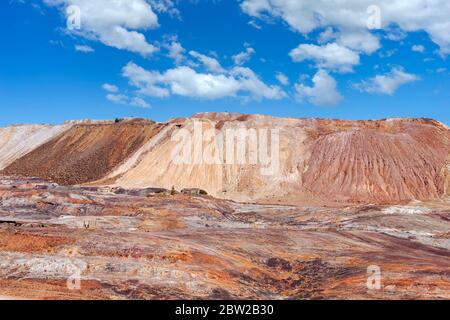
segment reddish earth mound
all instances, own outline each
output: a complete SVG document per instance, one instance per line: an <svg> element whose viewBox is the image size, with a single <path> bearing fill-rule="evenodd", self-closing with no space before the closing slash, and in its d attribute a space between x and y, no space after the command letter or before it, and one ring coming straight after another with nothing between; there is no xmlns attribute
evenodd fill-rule
<svg viewBox="0 0 450 320"><path fill-rule="evenodd" d="M16 175L40 177L62 184L79 184L100 179L135 152L148 140L159 131L160 125L152 122L126 122L114 124L79 124L74 126L66 132L24 156L13 163L1 172L5 175Z"/></svg>
<svg viewBox="0 0 450 320"><path fill-rule="evenodd" d="M421 199L425 200L439 198L444 193L444 183L440 173L446 161L446 155L406 134L393 134L360 129L330 134L316 140L312 148L312 154L308 163L308 169L304 175L305 188L314 193L335 197L337 199L347 201L374 201L378 202L391 201L398 201L408 199Z"/></svg>
<svg viewBox="0 0 450 320"><path fill-rule="evenodd" d="M412 200L426 200L443 199L449 195L450 185L450 137L448 127L432 119L391 119L376 121L348 121L321 119L276 118L268 116L219 113L207 113L184 119L177 119L164 124L157 124L143 120L129 120L118 123L75 123L72 128L9 165L1 174L40 177L63 184L79 184L88 182L95 185L131 188L145 188L158 187L168 189L200 188L215 197L247 202L323 205L341 203L394 203ZM198 152L196 136L199 126L204 130L214 128L224 136L228 131L235 132L244 128L264 131L276 129L279 139L279 146L270 151L274 170L269 174L263 174L264 164L235 161L211 163L191 161L175 163L173 156L180 142L172 137L181 131L191 134L190 142L182 142L190 153ZM214 150L218 153L226 151L218 141L208 142L203 139L201 151ZM265 147L264 140L251 144L259 148ZM251 149L247 148L247 160Z"/></svg>
<svg viewBox="0 0 450 320"><path fill-rule="evenodd" d="M445 125L430 119L391 119L376 121L348 121L321 119L290 119L256 115L206 113L197 115L192 118L204 128L214 128L225 135L227 131L241 128L256 129L279 129L279 146L278 150L279 166L272 174L264 175L260 171L261 165L241 164L237 162L212 165L200 164L176 164L171 161L171 151L175 149L176 142L172 141L169 134L151 144L151 148L147 148L120 170L114 171L109 178L113 185L131 188L158 187L169 189L173 186L178 190L188 187L204 189L212 196L247 202L302 204L369 203L394 203L412 200L432 200L446 197L449 184L447 162L450 150L449 131ZM195 131L192 119L176 121L176 126L194 135ZM192 140L190 150L195 150ZM213 148L220 150L217 143Z"/></svg>

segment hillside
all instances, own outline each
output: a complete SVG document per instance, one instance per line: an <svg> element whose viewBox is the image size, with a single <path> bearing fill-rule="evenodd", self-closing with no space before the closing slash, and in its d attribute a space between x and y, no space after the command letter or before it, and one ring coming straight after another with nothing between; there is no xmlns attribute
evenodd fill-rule
<svg viewBox="0 0 450 320"><path fill-rule="evenodd" d="M450 299L450 209L448 200L449 172L449 131L445 125L430 119L394 119L375 121L348 121L317 119L286 119L255 115L209 113L162 123L145 120L103 121L71 121L62 126L18 126L1 129L0 151L5 168L0 174L0 297L39 299L386 299ZM381 288L373 288L368 280L374 272L382 272ZM202 188L210 195L194 190L174 193L173 186L178 192L185 188Z"/></svg>
<svg viewBox="0 0 450 320"><path fill-rule="evenodd" d="M103 177L116 166L129 157L157 132L159 125L150 122L140 123L127 123L109 124L76 124L62 134L36 148L12 163L3 170L2 175L15 175L39 177L59 183L68 185L75 184L80 184L96 180Z"/></svg>
<svg viewBox="0 0 450 320"><path fill-rule="evenodd" d="M185 119L175 119L165 123L141 122L75 124L62 134L41 145L36 146L8 165L0 174L41 177L62 184L83 184L131 188L161 187L167 189L202 188L215 197L244 201L323 204L334 203L387 203L414 200L437 200L447 196L448 173L447 164L450 148L450 139L448 127L436 121L428 119L391 119L376 121L349 121L318 119L275 118L267 116L218 113L204 113ZM206 151L213 155L222 155L226 152L223 141L204 138L207 131L215 130L216 137L238 132L241 128L254 130L256 140L245 140L245 161L226 162L226 157L222 157L219 162L209 163L202 158ZM264 141L274 171L268 174L263 171L270 166L260 162L251 162L252 149L256 154ZM180 144L192 153L192 158L184 163L174 162L174 151L180 148ZM175 137L180 132L191 137L188 143ZM239 144L235 141L233 147L234 155L238 154ZM199 139L195 138L199 131L204 135ZM197 160L198 149L203 152ZM2 151L10 144L6 141ZM251 149L256 143L258 148Z"/></svg>
<svg viewBox="0 0 450 320"><path fill-rule="evenodd" d="M47 142L63 132L69 129L70 125L53 126L43 125L21 125L19 126L12 126L4 128L0 128L0 170L5 168L16 160L27 154L43 144Z"/></svg>

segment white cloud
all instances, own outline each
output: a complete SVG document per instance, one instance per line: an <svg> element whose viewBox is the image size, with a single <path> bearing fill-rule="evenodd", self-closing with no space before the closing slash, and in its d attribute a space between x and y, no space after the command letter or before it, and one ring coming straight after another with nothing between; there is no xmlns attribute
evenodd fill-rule
<svg viewBox="0 0 450 320"><path fill-rule="evenodd" d="M105 91L110 92L106 95L106 99L111 102L118 104L128 105L143 108L150 108L150 106L146 101L141 98L136 96L132 97L122 94L119 93L119 88L115 85L106 83L102 85L102 87Z"/></svg>
<svg viewBox="0 0 450 320"><path fill-rule="evenodd" d="M384 59L385 58L390 58L395 55L398 51L398 49L396 48L393 49L384 51L380 51L378 54L380 58Z"/></svg>
<svg viewBox="0 0 450 320"><path fill-rule="evenodd" d="M308 44L301 44L290 52L290 56L294 62L300 62L306 60L314 60L319 68L322 68L334 70L341 72L351 72L354 66L358 65L360 61L359 55L355 52L343 46L341 46L336 43L331 43L326 45L320 46Z"/></svg>
<svg viewBox="0 0 450 320"><path fill-rule="evenodd" d="M181 16L179 11L175 6L174 2L171 0L148 0L153 10L154 10L159 13L166 13L173 17L181 18L179 17Z"/></svg>
<svg viewBox="0 0 450 320"><path fill-rule="evenodd" d="M402 68L398 67L394 68L388 73L382 75L378 75L370 79L357 84L355 86L358 90L370 93L375 93L388 95L392 95L403 85L420 80L420 78L413 74L406 73Z"/></svg>
<svg viewBox="0 0 450 320"><path fill-rule="evenodd" d="M406 32L403 31L399 29L392 29L394 30L389 30L385 37L386 38L389 40L394 41L400 41L406 38L407 36Z"/></svg>
<svg viewBox="0 0 450 320"><path fill-rule="evenodd" d="M139 93L161 98L176 95L186 97L204 99L219 99L227 97L241 97L251 99L280 99L286 96L284 92L277 86L270 86L263 83L249 68L236 67L228 72L222 74L200 73L187 66L182 66L168 70L163 73L156 71L148 71L132 62L129 62L123 69L122 74L129 80L130 84L138 88Z"/></svg>
<svg viewBox="0 0 450 320"><path fill-rule="evenodd" d="M185 60L184 53L186 51L179 42L175 41L172 41L171 43L167 45L169 52L168 56L175 61L176 64L180 64L181 63Z"/></svg>
<svg viewBox="0 0 450 320"><path fill-rule="evenodd" d="M162 74L156 71L148 71L140 67L133 63L129 63L123 70L123 75L129 79L133 85L143 89L142 93L158 96L159 97L171 94L189 97L194 97L208 99L216 99L235 95L239 88L239 83L233 78L223 75L201 74L186 66L170 69ZM158 95L158 90L163 94Z"/></svg>
<svg viewBox="0 0 450 320"><path fill-rule="evenodd" d="M321 44L323 44L336 39L337 35L335 31L332 27L327 27L324 31L319 34L318 38L318 42Z"/></svg>
<svg viewBox="0 0 450 320"><path fill-rule="evenodd" d="M193 57L199 60L207 69L209 71L216 73L221 73L225 72L225 71L218 61L214 58L201 54L195 51L190 51L189 54Z"/></svg>
<svg viewBox="0 0 450 320"><path fill-rule="evenodd" d="M75 50L79 52L88 53L94 52L95 50L91 47L87 45L75 45Z"/></svg>
<svg viewBox="0 0 450 320"><path fill-rule="evenodd" d="M252 20L248 22L248 26L249 25L255 28L256 29L260 30L261 29L263 28L254 20Z"/></svg>
<svg viewBox="0 0 450 320"><path fill-rule="evenodd" d="M145 30L158 27L158 19L152 8L148 2L144 0L98 0L94 1L90 0L43 0L47 5L54 6L58 6L68 19L69 13L66 12L66 8L70 6L77 6L80 10L81 15L80 18L81 25L79 30L72 30L72 32L90 39L94 39L99 41L106 45L116 48L138 53L144 56L150 55L158 49L153 44L148 43L144 35L136 30Z"/></svg>
<svg viewBox="0 0 450 320"><path fill-rule="evenodd" d="M411 49L412 51L422 53L425 51L425 47L422 45L413 45Z"/></svg>
<svg viewBox="0 0 450 320"><path fill-rule="evenodd" d="M247 47L245 51L239 53L239 54L232 56L232 58L235 64L236 65L240 66L244 64L250 60L255 51L253 48L249 47Z"/></svg>
<svg viewBox="0 0 450 320"><path fill-rule="evenodd" d="M312 80L313 86L310 87L300 83L295 85L297 96L301 101L307 99L311 103L315 105L324 106L334 106L344 99L343 98L337 89L337 85L336 80L332 77L324 70L319 70L315 75Z"/></svg>
<svg viewBox="0 0 450 320"><path fill-rule="evenodd" d="M129 100L128 96L121 94L107 94L106 96L107 100L108 100L115 103L123 104L127 104Z"/></svg>
<svg viewBox="0 0 450 320"><path fill-rule="evenodd" d="M289 78L284 74L280 72L277 72L275 76L278 81L283 85L285 86L289 85Z"/></svg>
<svg viewBox="0 0 450 320"><path fill-rule="evenodd" d="M130 100L129 104L136 107L145 108L150 108L151 106L146 101L139 97L134 97Z"/></svg>
<svg viewBox="0 0 450 320"><path fill-rule="evenodd" d="M378 50L381 46L378 38L366 31L347 31L342 33L338 36L336 41L339 45L347 47L354 50L368 54L370 54Z"/></svg>
<svg viewBox="0 0 450 320"><path fill-rule="evenodd" d="M363 49L367 50L375 47L375 38L370 36L367 27L367 23L370 16L367 12L368 7L375 4L380 7L382 27L386 29L393 25L397 25L404 32L426 31L434 43L440 45L441 53L446 54L450 53L450 18L450 0L417 0L413 1L397 0L380 0L375 2L371 0L345 0L341 1L319 0L310 1L290 0L244 0L241 4L242 11L255 18L263 18L268 15L274 17L283 19L295 30L304 34L308 34L316 29L334 26L345 40L337 42L356 50ZM348 38L353 32L360 35L356 46L350 46L343 42L350 42Z"/></svg>
<svg viewBox="0 0 450 320"><path fill-rule="evenodd" d="M117 93L119 90L119 88L115 85L106 83L102 85L102 88L106 91L113 93Z"/></svg>
<svg viewBox="0 0 450 320"><path fill-rule="evenodd" d="M230 72L231 76L235 77L239 83L240 87L239 91L243 91L249 93L248 99L254 99L259 100L263 99L278 100L286 97L286 93L279 87L274 85L270 86L264 83L250 68L242 67L234 67Z"/></svg>
<svg viewBox="0 0 450 320"><path fill-rule="evenodd" d="M112 94L112 93L106 95L107 100L108 100L114 103L119 104L128 105L141 108L150 108L150 105L140 97L134 97L130 98L129 96L122 94Z"/></svg>

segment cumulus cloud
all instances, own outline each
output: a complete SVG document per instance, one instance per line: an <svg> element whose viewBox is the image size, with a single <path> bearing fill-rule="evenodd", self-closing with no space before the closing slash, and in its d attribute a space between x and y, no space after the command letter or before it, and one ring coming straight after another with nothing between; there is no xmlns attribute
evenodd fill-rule
<svg viewBox="0 0 450 320"><path fill-rule="evenodd" d="M322 106L334 106L344 99L343 98L337 89L337 84L335 79L331 76L324 70L319 70L315 75L312 80L313 86L307 86L300 83L295 85L297 96L300 101L307 100L311 103L315 105Z"/></svg>
<svg viewBox="0 0 450 320"><path fill-rule="evenodd" d="M378 38L366 31L347 31L342 33L338 36L336 41L339 45L347 47L353 50L367 54L370 54L378 50L381 46Z"/></svg>
<svg viewBox="0 0 450 320"><path fill-rule="evenodd" d="M285 86L289 85L289 78L284 74L280 72L277 72L275 75L276 79L283 85Z"/></svg>
<svg viewBox="0 0 450 320"><path fill-rule="evenodd" d="M171 0L148 0L148 1L151 5L153 10L159 13L166 13L173 17L181 18L179 17L181 16L180 12L175 6L174 2Z"/></svg>
<svg viewBox="0 0 450 320"><path fill-rule="evenodd" d="M158 19L150 4L144 0L98 0L94 1L90 0L43 0L48 6L57 6L65 14L66 18L70 18L73 12L67 11L67 7L74 6L79 7L80 19L80 28L76 30L68 30L75 34L99 41L106 45L116 48L138 53L144 56L150 55L158 49L146 40L145 36L138 30L145 30L158 27Z"/></svg>
<svg viewBox="0 0 450 320"><path fill-rule="evenodd" d="M270 86L263 83L249 68L236 67L227 72L221 74L205 73L200 73L187 66L182 66L167 70L162 73L158 71L149 71L139 66L132 62L130 62L123 68L122 72L123 76L127 78L131 84L137 88L139 93L154 97L164 98L172 95L176 95L185 97L214 100L229 97L242 97L250 99L280 99L285 97L285 93L277 86Z"/></svg>
<svg viewBox="0 0 450 320"><path fill-rule="evenodd" d="M268 15L274 17L283 19L291 27L300 33L307 34L317 29L332 26L338 30L339 36L343 38L337 42L352 49L370 51L377 47L377 39L367 31L367 23L370 15L367 11L368 7L374 4L373 0L354 0L336 1L324 0L304 1L282 0L245 0L240 3L243 11L254 18L263 18ZM449 17L450 11L450 2L446 0L417 0L413 1L397 0L380 0L375 3L380 9L382 26L386 31L391 25L396 25L403 31L407 32L424 31L428 33L432 41L439 45L442 54L450 54L450 21Z"/></svg>
<svg viewBox="0 0 450 320"><path fill-rule="evenodd" d="M149 105L146 101L139 97L132 97L129 103L132 106L143 108L150 108L150 103Z"/></svg>
<svg viewBox="0 0 450 320"><path fill-rule="evenodd" d="M319 68L332 69L341 72L351 72L354 66L358 65L360 61L359 55L353 51L343 46L341 46L336 43L331 43L326 45L320 46L308 44L301 44L290 52L290 56L294 62L299 62L307 60L314 60Z"/></svg>
<svg viewBox="0 0 450 320"><path fill-rule="evenodd" d="M146 101L139 97L130 97L126 95L122 94L115 94L111 93L106 95L106 99L110 101L111 102L118 104L128 105L141 108L150 108L150 106Z"/></svg>
<svg viewBox="0 0 450 320"><path fill-rule="evenodd" d="M136 96L132 97L130 97L127 95L119 93L119 88L115 85L106 83L102 85L102 87L105 91L110 92L106 95L106 99L111 102L118 104L127 105L143 108L150 108L150 106L146 101L141 98Z"/></svg>
<svg viewBox="0 0 450 320"><path fill-rule="evenodd" d="M249 47L247 47L245 51L239 53L239 54L232 56L232 58L235 64L236 65L240 66L244 64L250 60L255 51L253 48Z"/></svg>
<svg viewBox="0 0 450 320"><path fill-rule="evenodd" d="M87 45L75 45L75 50L79 52L86 53L90 53L96 51L93 48Z"/></svg>
<svg viewBox="0 0 450 320"><path fill-rule="evenodd" d="M208 71L216 73L221 73L225 72L225 71L217 59L201 54L195 51L190 51L189 54L193 57L197 59L206 67Z"/></svg>
<svg viewBox="0 0 450 320"><path fill-rule="evenodd" d="M113 93L117 93L119 90L119 88L115 85L106 83L102 85L102 88L106 91Z"/></svg>
<svg viewBox="0 0 450 320"><path fill-rule="evenodd" d="M375 77L354 85L358 90L370 93L375 93L388 95L392 95L402 86L406 84L420 80L420 77L413 74L406 73L402 68L396 67L386 74L380 75L375 76Z"/></svg>
<svg viewBox="0 0 450 320"><path fill-rule="evenodd" d="M425 47L422 45L413 45L411 49L412 51L422 53L425 51Z"/></svg>
<svg viewBox="0 0 450 320"><path fill-rule="evenodd" d="M321 44L327 43L336 39L337 35L335 31L332 27L328 27L318 35L318 42Z"/></svg>
<svg viewBox="0 0 450 320"><path fill-rule="evenodd" d="M393 29L389 30L385 36L386 39L393 41L400 41L406 38L407 34L403 31L397 28L395 29Z"/></svg>
<svg viewBox="0 0 450 320"><path fill-rule="evenodd" d="M185 59L184 52L186 51L179 42L175 41L172 41L171 43L167 45L169 52L168 56L175 61L176 64L178 64L182 63Z"/></svg>
<svg viewBox="0 0 450 320"><path fill-rule="evenodd" d="M239 83L239 90L251 94L246 98L251 99L262 100L260 99L278 100L286 97L286 94L280 87L272 85L270 86L264 83L250 68L242 67L235 67L230 71L230 75L234 77Z"/></svg>
<svg viewBox="0 0 450 320"><path fill-rule="evenodd" d="M106 96L107 100L108 100L115 103L123 104L127 104L129 100L128 96L121 94L107 94Z"/></svg>

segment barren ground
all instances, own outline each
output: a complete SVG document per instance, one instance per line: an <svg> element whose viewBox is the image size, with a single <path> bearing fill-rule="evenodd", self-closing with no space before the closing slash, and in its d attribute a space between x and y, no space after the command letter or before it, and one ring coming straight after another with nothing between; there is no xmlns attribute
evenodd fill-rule
<svg viewBox="0 0 450 320"><path fill-rule="evenodd" d="M205 197L196 197L167 193L155 194L150 190L118 191L113 189L60 186L37 179L24 179L3 177L0 182L0 296L39 299L229 299L253 298L258 299L381 299L450 299L450 206L442 201L424 203L415 202L392 206L366 205L343 207L315 207L245 204ZM374 265L381 268L381 290L367 289L367 268ZM68 286L68 279L80 279L80 287Z"/></svg>

